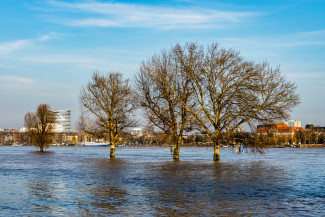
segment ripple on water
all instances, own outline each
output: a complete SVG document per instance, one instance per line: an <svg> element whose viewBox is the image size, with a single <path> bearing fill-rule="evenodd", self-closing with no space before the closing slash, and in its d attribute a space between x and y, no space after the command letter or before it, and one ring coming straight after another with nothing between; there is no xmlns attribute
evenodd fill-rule
<svg viewBox="0 0 325 217"><path fill-rule="evenodd" d="M108 158L109 149L105 148L77 148L76 152L73 147L54 147L48 152L42 154L29 147L0 147L0 202L0 216L56 216L60 215L71 216L113 215L138 216L148 215L161 216L209 216L213 215L230 216L254 216L258 215L273 216L324 216L324 198L325 192L324 173L324 150L271 149L265 156L237 155L227 149L223 149L221 162L216 163L211 161L212 149L202 148L181 148L181 161L173 161L168 148L125 148L117 150L117 158L112 160ZM301 154L306 154L311 160L301 158Z"/></svg>

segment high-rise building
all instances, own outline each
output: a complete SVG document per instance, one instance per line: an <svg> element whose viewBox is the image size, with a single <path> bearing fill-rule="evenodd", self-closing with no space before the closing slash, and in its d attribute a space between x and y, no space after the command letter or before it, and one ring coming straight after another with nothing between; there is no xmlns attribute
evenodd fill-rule
<svg viewBox="0 0 325 217"><path fill-rule="evenodd" d="M67 110L59 110L53 111L56 116L56 125L57 123L56 130L58 132L67 132L71 131L71 110L69 109Z"/></svg>
<svg viewBox="0 0 325 217"><path fill-rule="evenodd" d="M301 127L301 121L289 120L284 123L286 124L290 127Z"/></svg>

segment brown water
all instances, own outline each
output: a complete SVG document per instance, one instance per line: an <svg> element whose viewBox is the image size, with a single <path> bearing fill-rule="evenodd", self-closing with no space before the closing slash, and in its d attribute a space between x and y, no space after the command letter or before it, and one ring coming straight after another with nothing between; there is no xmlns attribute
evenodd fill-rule
<svg viewBox="0 0 325 217"><path fill-rule="evenodd" d="M78 147L76 151L73 147L51 147L47 153L41 154L32 147L2 147L0 149L0 216L105 216L109 215L126 216L208 216L216 215L223 216L325 216L325 149L270 149L265 156L254 156L243 153L239 155L228 149L221 149L221 162L212 162L212 156L213 150L205 148L181 148L181 161L173 161L168 148L125 148L117 149L116 159L112 160L108 158L109 152L108 147Z"/></svg>

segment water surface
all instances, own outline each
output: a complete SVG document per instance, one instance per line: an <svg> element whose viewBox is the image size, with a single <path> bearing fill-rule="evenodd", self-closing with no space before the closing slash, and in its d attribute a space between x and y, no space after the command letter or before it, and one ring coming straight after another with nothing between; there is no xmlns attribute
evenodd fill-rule
<svg viewBox="0 0 325 217"><path fill-rule="evenodd" d="M0 216L105 216L109 215L124 216L209 216L213 215L230 216L325 216L325 149L270 149L264 156L257 156L245 154L236 154L231 150L225 148L221 150L221 162L212 162L213 150L208 148L181 148L181 161L172 161L169 148L121 148L116 150L116 160L109 159L109 149L105 147L75 147L52 147L45 153L39 153L32 147L12 147L0 146Z"/></svg>

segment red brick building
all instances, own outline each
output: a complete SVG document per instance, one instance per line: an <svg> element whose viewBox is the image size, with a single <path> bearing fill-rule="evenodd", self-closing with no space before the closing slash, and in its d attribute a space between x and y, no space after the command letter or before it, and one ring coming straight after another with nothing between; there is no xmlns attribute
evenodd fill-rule
<svg viewBox="0 0 325 217"><path fill-rule="evenodd" d="M303 131L305 130L301 127L290 127L286 124L282 123L277 123L277 124L266 126L268 125L263 126L259 126L257 130L257 134L267 135L268 134L272 133L275 137L279 137L283 136L288 137L293 137L296 131Z"/></svg>

